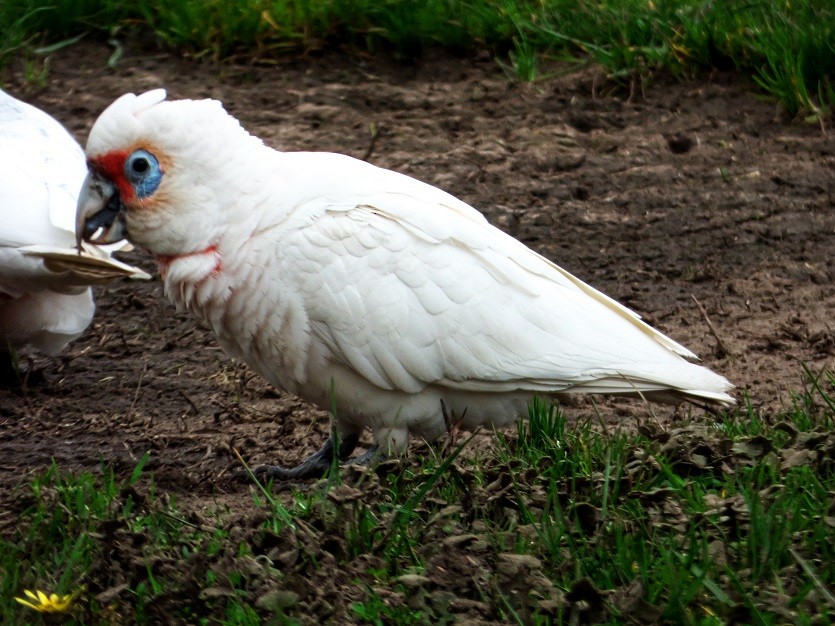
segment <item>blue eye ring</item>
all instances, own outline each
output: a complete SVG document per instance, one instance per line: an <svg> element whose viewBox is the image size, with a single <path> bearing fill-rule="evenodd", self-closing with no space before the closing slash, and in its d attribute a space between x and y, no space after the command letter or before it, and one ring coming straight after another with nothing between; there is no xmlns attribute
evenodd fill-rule
<svg viewBox="0 0 835 626"><path fill-rule="evenodd" d="M148 197L154 193L162 180L163 174L156 157L144 149L138 149L128 156L124 164L124 173L126 178L131 184L138 198L143 199Z"/></svg>

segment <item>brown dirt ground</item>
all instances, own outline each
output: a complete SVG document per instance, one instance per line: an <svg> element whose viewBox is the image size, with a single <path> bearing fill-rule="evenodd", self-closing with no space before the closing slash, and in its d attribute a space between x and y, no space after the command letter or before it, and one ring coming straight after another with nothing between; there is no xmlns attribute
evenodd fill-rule
<svg viewBox="0 0 835 626"><path fill-rule="evenodd" d="M801 389L804 363L815 371L835 367L835 264L835 142L817 126L790 124L738 77L718 73L683 85L659 79L627 100L625 92L601 93L603 82L589 69L525 84L513 83L491 59L431 56L412 66L358 56L323 55L268 65L208 65L163 54L129 53L113 70L107 67L108 48L85 44L55 54L44 88L29 88L28 99L60 119L82 140L98 114L119 94L165 86L173 98L217 97L252 132L279 149L339 151L409 174L443 188L484 211L490 221L641 314L654 325L700 354L705 364L729 377L755 406L769 413L791 404L791 392ZM97 290L98 313L89 331L55 360L31 355L30 366L43 370L45 380L22 391L0 389L0 493L47 468L52 458L65 470L93 470L103 461L125 474L147 450L159 489L176 495L181 507L196 509L246 493L250 486L227 477L239 465L229 451L234 446L248 461L293 464L319 445L328 428L327 415L275 390L221 352L208 332L187 314L175 312L158 281L123 283ZM633 401L617 400L602 404L604 415L612 422L636 412ZM4 77L10 91L21 93L23 72L14 64ZM155 268L146 255L137 251L127 257L150 271Z"/></svg>

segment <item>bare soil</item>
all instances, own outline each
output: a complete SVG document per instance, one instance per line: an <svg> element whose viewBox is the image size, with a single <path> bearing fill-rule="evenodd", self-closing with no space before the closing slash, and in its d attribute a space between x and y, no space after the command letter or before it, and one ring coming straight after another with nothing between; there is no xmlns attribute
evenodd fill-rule
<svg viewBox="0 0 835 626"><path fill-rule="evenodd" d="M649 322L701 355L705 364L730 378L755 407L769 414L791 405L791 392L801 389L804 364L814 371L835 367L835 141L818 126L788 123L740 77L719 73L681 84L658 79L628 97L628 90L615 90L591 70L562 74L530 84L514 83L490 58L455 58L433 54L408 67L380 58L331 54L291 60L274 65L213 65L162 54L130 52L111 70L106 64L110 49L84 44L55 54L44 87L24 86L22 64L6 71L6 86L64 122L82 143L96 116L119 94L164 86L172 98L218 98L253 133L278 149L339 151L415 176L449 191L482 210L493 223L639 313ZM46 470L53 459L64 471L96 471L102 462L127 475L147 450L158 490L175 496L182 510L198 512L226 502L246 521L260 520L248 494L251 486L230 476L241 467L230 451L234 447L249 461L294 464L320 445L329 428L326 414L276 390L223 354L206 329L165 300L159 278L149 282L126 282L97 290L98 313L88 332L54 360L30 354L29 367L42 373L42 382L0 392L0 527L10 528L20 508L13 487ZM599 405L608 421L628 423L645 408L633 401L615 400ZM317 619L337 615L357 589L330 600L331 613L321 610ZM155 272L148 256L136 250L127 259ZM586 412L588 401L578 400L568 413ZM663 422L675 416L662 408L654 410Z"/></svg>

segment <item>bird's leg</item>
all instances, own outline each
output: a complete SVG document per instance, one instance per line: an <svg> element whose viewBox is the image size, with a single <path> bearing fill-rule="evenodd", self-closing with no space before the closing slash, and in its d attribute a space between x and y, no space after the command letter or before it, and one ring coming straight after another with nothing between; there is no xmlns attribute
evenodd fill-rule
<svg viewBox="0 0 835 626"><path fill-rule="evenodd" d="M8 387L19 384L20 376L16 361L11 351L6 349L0 348L0 384L4 387Z"/></svg>
<svg viewBox="0 0 835 626"><path fill-rule="evenodd" d="M319 478L332 467L334 456L334 446L332 437L328 437L322 447L297 466L292 468L272 465L262 465L253 469L253 473L259 477L285 480L292 479ZM359 434L349 434L339 440L338 460L347 461L357 445L359 438ZM366 453L357 458L365 457L369 453Z"/></svg>
<svg viewBox="0 0 835 626"><path fill-rule="evenodd" d="M10 346L0 347L0 387L10 389L22 390L39 384L44 382L44 375L42 369L35 369L30 361L28 366L21 365L18 353Z"/></svg>

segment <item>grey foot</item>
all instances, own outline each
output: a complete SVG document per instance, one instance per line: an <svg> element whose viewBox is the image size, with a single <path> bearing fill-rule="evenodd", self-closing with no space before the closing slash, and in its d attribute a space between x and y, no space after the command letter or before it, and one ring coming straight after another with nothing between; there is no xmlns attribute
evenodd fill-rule
<svg viewBox="0 0 835 626"><path fill-rule="evenodd" d="M285 480L296 479L319 478L332 468L334 457L334 448L333 441L330 436L321 448L306 459L299 465L293 468L271 465L262 465L253 469L253 473L260 478ZM359 439L359 435L349 435L340 441L338 458L340 462L350 465L366 465L379 458L377 445L373 446L363 454L353 458L349 457L356 447Z"/></svg>

